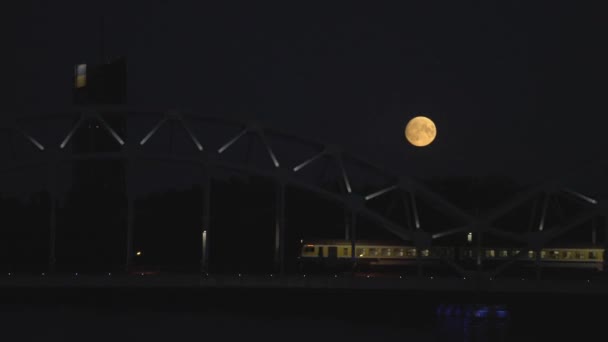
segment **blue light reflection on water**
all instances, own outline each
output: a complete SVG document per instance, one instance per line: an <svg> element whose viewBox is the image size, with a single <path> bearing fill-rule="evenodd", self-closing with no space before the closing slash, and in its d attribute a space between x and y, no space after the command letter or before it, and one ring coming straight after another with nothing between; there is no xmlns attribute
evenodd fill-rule
<svg viewBox="0 0 608 342"><path fill-rule="evenodd" d="M503 341L507 341L509 337L509 321L503 319L499 320L487 319L477 319L474 317L462 317L451 316L447 317L441 317L437 319L435 326L436 341L444 341L448 342L457 341L462 341L466 342L473 341L496 342Z"/></svg>
<svg viewBox="0 0 608 342"><path fill-rule="evenodd" d="M503 341L507 340L509 323L509 312L504 306L490 305L471 305L449 304L442 304L437 306L436 310L437 318L435 328L438 341Z"/></svg>
<svg viewBox="0 0 608 342"><path fill-rule="evenodd" d="M504 306L492 305L477 305L441 304L437 306L436 313L438 317L473 317L483 319L487 318L500 319L505 319L509 317L509 312Z"/></svg>

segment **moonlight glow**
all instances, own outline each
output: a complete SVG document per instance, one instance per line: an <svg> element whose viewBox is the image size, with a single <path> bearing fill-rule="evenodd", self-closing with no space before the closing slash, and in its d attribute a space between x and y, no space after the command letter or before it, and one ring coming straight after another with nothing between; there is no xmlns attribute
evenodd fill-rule
<svg viewBox="0 0 608 342"><path fill-rule="evenodd" d="M406 126L405 131L405 136L408 141L413 145L419 147L427 146L434 141L437 132L436 127L433 121L426 117L422 116L418 116L410 120Z"/></svg>

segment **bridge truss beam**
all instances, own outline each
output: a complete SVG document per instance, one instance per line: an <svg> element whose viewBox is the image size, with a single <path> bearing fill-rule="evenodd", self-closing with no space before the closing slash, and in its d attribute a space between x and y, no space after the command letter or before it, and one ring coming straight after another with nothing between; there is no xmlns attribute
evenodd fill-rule
<svg viewBox="0 0 608 342"><path fill-rule="evenodd" d="M133 203L135 195L131 186L132 164L137 161L149 160L189 164L202 169L203 195L201 238L201 273L209 270L209 249L208 242L213 233L210 224L212 170L229 169L274 180L276 185L275 198L275 230L274 255L275 271L281 274L285 269L285 186L293 186L313 193L322 198L338 203L345 209L345 238L351 242L353 263L356 259L356 225L357 217L365 218L405 241L412 241L418 249L417 261L420 275L422 271L422 261L419 254L421 249L430 247L433 240L464 232L477 232L478 274L483 270L480 259L482 234L488 234L524 243L538 252L546 243L568 232L587 220L606 213L605 205L597 200L569 188L558 189L558 181L562 176L547 181L522 193L479 217L469 214L420 182L406 176L396 176L358 157L344 152L338 147L265 127L257 122L246 122L214 117L205 117L189 111L170 110L162 113L160 120L141 138L121 136L108 124L103 115L109 113L134 117L141 117L157 111L119 107L98 107L94 108L76 108L70 111L43 116L38 115L19 117L2 123L0 127L19 134L28 140L35 149L35 157L25 160L12 160L0 167L1 173L44 165L48 166L48 191L51 198L49 224L50 234L49 270L54 271L56 244L57 169L60 164L84 160L123 160L127 165L127 239L125 269L131 268L133 254L134 212ZM495 221L532 198L557 189L584 202L593 208L570 222L563 223L551 229L545 229L545 219L548 200L543 203L539 231L526 234L518 234L494 227ZM119 152L103 152L73 155L66 152L65 148L75 133L88 120L96 120L123 149ZM175 121L180 124L198 151L198 155L180 156L174 154L148 153L142 149L164 124ZM274 166L274 170L222 160L218 157L248 134L258 137ZM340 174L343 193L337 194L298 177L299 172L323 157L327 157L333 160ZM25 130L22 123L45 119L67 119L76 121L58 146L44 145ZM385 179L397 180L393 184L367 195L357 194L346 166L347 159L381 173ZM205 148L191 126L191 122L218 123L241 127L240 131L216 150ZM407 222L404 226L368 208L364 203L397 190L408 196L403 197L404 208L407 213ZM292 141L297 141L316 148L322 147L321 152L302 158L295 166L287 166L280 160L268 138L269 135ZM433 234L426 232L421 223L417 206L417 197L423 198L446 215L455 219L459 225ZM491 273L497 275L523 256L517 256ZM464 275L465 271L458 265L451 263L451 267L459 274ZM608 228L606 223L604 243L608 248ZM541 263L536 259L537 269Z"/></svg>

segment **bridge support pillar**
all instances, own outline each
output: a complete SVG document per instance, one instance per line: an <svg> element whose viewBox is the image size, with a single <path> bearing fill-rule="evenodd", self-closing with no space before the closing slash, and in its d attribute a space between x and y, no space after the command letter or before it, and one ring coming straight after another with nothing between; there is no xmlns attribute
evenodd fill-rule
<svg viewBox="0 0 608 342"><path fill-rule="evenodd" d="M535 256L535 263L536 277L536 281L541 280L542 276L542 275L541 254L542 250L541 248L537 248L534 250Z"/></svg>
<svg viewBox="0 0 608 342"><path fill-rule="evenodd" d="M350 231L351 219L351 215L350 215L348 210L346 208L344 211L345 238L346 241L350 240L350 236L351 232Z"/></svg>
<svg viewBox="0 0 608 342"><path fill-rule="evenodd" d="M351 254L351 259L353 271L356 267L357 263L356 244L356 212L353 208L350 213L350 232Z"/></svg>
<svg viewBox="0 0 608 342"><path fill-rule="evenodd" d="M210 215L211 181L210 176L208 168L205 172L203 188L203 216L202 220L201 245L201 273L207 273L209 269L208 266L208 237L210 225Z"/></svg>
<svg viewBox="0 0 608 342"><path fill-rule="evenodd" d="M483 260L483 256L482 241L483 233L481 229L477 229L476 254L476 262L477 278L481 280L483 270L483 266L482 262Z"/></svg>
<svg viewBox="0 0 608 342"><path fill-rule="evenodd" d="M538 228L538 231L543 231L545 224L548 209L550 200L549 194L545 194L543 199L541 215Z"/></svg>
<svg viewBox="0 0 608 342"><path fill-rule="evenodd" d="M603 270L604 272L608 271L608 206L605 205L605 208L603 213L600 217L602 221L601 224L603 224L604 228L603 245L604 249L603 264Z"/></svg>
<svg viewBox="0 0 608 342"><path fill-rule="evenodd" d="M133 195L127 189L127 243L126 250L125 271L128 272L131 270L133 258L133 246L134 224L134 214Z"/></svg>
<svg viewBox="0 0 608 342"><path fill-rule="evenodd" d="M411 203L414 221L414 227L417 229L421 228L420 227L420 221L418 212L417 207L415 195L413 192L410 192L409 194L409 198Z"/></svg>
<svg viewBox="0 0 608 342"><path fill-rule="evenodd" d="M284 243L285 221L285 187L283 183L279 182L276 187L275 214L275 272L282 274L284 273Z"/></svg>
<svg viewBox="0 0 608 342"><path fill-rule="evenodd" d="M49 255L49 273L55 272L56 256L56 207L57 203L56 194L52 191L50 194L50 220L49 224L50 230Z"/></svg>
<svg viewBox="0 0 608 342"><path fill-rule="evenodd" d="M127 158L124 162L125 178L126 208L127 206L126 221L126 243L125 250L126 248L125 263L125 272L130 272L133 264L134 248L134 206L135 194L133 180L133 166L134 160L132 146L126 145L125 150Z"/></svg>
<svg viewBox="0 0 608 342"><path fill-rule="evenodd" d="M57 200L57 179L56 175L57 171L57 166L55 162L54 162L49 165L49 171L48 188L50 205L49 222L49 273L54 272L56 267L56 212Z"/></svg>
<svg viewBox="0 0 608 342"><path fill-rule="evenodd" d="M405 213L405 216L406 226L409 230L413 230L412 227L412 211L408 202L406 195L402 195L401 198Z"/></svg>
<svg viewBox="0 0 608 342"><path fill-rule="evenodd" d="M592 228L591 226L591 242L593 246L596 246L597 242L597 226L598 220L600 220L603 218L600 216L596 218L593 218L591 221Z"/></svg>

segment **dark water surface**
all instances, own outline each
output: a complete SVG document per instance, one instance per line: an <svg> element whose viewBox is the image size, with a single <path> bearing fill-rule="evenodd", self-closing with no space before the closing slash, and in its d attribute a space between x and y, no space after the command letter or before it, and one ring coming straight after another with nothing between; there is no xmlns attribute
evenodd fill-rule
<svg viewBox="0 0 608 342"><path fill-rule="evenodd" d="M234 289L212 290L131 289L127 290L107 289L2 289L0 305L0 341L105 341L120 340L143 341L239 340L254 341L458 341L532 341L606 339L608 322L603 311L607 300L603 297L552 295L469 296L457 294L403 293L396 292L251 290ZM439 305L449 303L483 303L490 304L504 304L510 315L509 319L495 320L478 320L462 317L439 317L436 310Z"/></svg>

